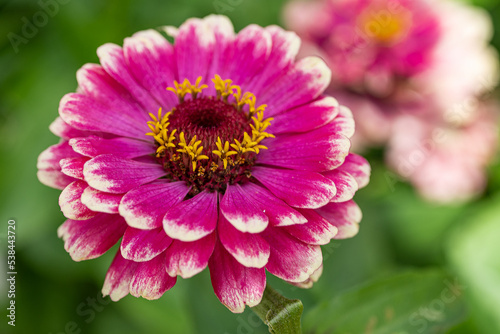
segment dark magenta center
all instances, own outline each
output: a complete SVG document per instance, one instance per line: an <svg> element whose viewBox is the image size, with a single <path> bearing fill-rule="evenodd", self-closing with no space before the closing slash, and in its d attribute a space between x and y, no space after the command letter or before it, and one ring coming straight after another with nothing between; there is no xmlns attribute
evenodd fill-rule
<svg viewBox="0 0 500 334"><path fill-rule="evenodd" d="M187 142L196 135L198 140L202 140L202 145L207 149L215 149L215 143L219 136L224 144L226 140L233 144L235 139L241 141L245 132L251 133L250 122L244 112L238 110L232 105L228 104L221 100L209 97L204 97L186 101L178 105L169 118L169 129L177 129L177 134L184 132Z"/></svg>

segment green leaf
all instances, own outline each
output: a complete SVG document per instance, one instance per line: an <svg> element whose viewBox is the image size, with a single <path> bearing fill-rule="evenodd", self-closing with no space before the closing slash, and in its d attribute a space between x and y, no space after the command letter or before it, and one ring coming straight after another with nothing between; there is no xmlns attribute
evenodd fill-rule
<svg viewBox="0 0 500 334"><path fill-rule="evenodd" d="M386 224L390 229L389 233L397 249L396 255L398 259L418 265L425 265L429 263L441 263L442 253L442 244L448 230L464 212L465 208L459 205L441 205L422 199L413 189L401 185L395 189L395 192L383 199L383 204L387 213L385 216L386 220ZM380 202L375 202L375 208L379 209L381 204Z"/></svg>
<svg viewBox="0 0 500 334"><path fill-rule="evenodd" d="M495 334L500 333L500 292L498 288L500 280L500 262L499 258L500 250L499 238L500 234L500 198L498 196L487 204L479 207L477 212L467 219L465 223L458 226L451 235L447 244L447 251L453 267L466 285L466 296L471 304L471 313L477 325L481 329L481 333L490 333Z"/></svg>
<svg viewBox="0 0 500 334"><path fill-rule="evenodd" d="M327 302L320 305L306 314L304 320L304 329L306 333L367 334L411 334L441 333L465 319L465 305L462 299L463 292L460 283L449 277L439 270L424 270L404 273L380 280L357 289L346 292Z"/></svg>
<svg viewBox="0 0 500 334"><path fill-rule="evenodd" d="M252 309L269 328L269 332L273 334L301 334L301 317L303 310L303 306L301 300L291 300L284 297L279 293L268 285L267 284L261 303L253 308Z"/></svg>

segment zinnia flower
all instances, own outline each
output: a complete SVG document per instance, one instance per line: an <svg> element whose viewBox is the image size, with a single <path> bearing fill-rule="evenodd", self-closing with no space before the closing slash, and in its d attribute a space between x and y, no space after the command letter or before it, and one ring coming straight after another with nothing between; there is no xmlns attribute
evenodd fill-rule
<svg viewBox="0 0 500 334"><path fill-rule="evenodd" d="M309 287L321 272L322 258L320 246L335 238L346 238L357 234L361 213L352 199L356 190L367 184L370 171L367 161L349 151L354 125L351 113L333 98L322 95L330 80L330 71L319 58L310 58L294 61L301 42L297 36L276 26L264 28L251 24L236 35L229 20L222 16L209 16L203 19L189 19L178 29L169 27L164 30L176 40L172 46L159 32L151 30L139 32L125 39L123 48L113 44L102 45L97 51L101 65L87 64L77 72L78 92L68 94L61 100L58 118L49 128L63 140L43 152L38 161L38 177L42 183L62 190L59 203L67 220L57 231L75 262L100 256L121 239L121 245L105 278L103 293L115 301L129 294L155 300L176 283L176 277L189 278L209 267L213 288L219 300L233 312L243 312L245 305L254 306L260 302L266 282L266 271L293 284Z"/></svg>
<svg viewBox="0 0 500 334"><path fill-rule="evenodd" d="M470 199L482 191L486 182L485 168L492 158L498 138L496 127L498 108L482 98L496 85L498 74L498 57L488 42L492 34L491 20L484 11L455 1L443 0L434 1L424 0L321 0L319 1L292 1L285 10L285 18L289 26L307 41L302 49L302 55L320 55L332 69L334 76L328 93L353 110L357 128L353 141L357 149L388 144L387 159L390 166L402 177L412 182L424 197L442 202ZM479 133L484 128L487 121L491 123L483 134ZM445 133L436 141L436 133Z"/></svg>
<svg viewBox="0 0 500 334"><path fill-rule="evenodd" d="M487 45L492 33L491 22L486 12L454 1L444 0L320 0L316 1L292 1L286 8L285 17L288 27L297 32L305 41L302 55L319 55L326 61L334 74L329 92L341 102L353 110L357 128L355 141L363 146L375 146L386 143L392 135L392 127L398 115L415 115L428 118L442 117L451 108L491 90L497 79L497 56L492 47Z"/></svg>
<svg viewBox="0 0 500 334"><path fill-rule="evenodd" d="M404 179L409 180L424 197L437 203L460 202L467 201L481 194L487 184L487 178L484 171L490 161L495 158L498 147L498 104L491 102L484 102L475 108L470 120L460 127L453 127L447 126L437 127L420 118L412 116L400 117L394 125L394 133L388 145L387 163Z"/></svg>

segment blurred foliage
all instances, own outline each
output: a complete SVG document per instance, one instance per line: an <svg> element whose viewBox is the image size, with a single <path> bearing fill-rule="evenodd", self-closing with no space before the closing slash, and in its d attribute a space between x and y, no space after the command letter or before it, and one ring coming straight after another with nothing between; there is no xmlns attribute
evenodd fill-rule
<svg viewBox="0 0 500 334"><path fill-rule="evenodd" d="M56 229L64 220L57 204L59 192L41 185L36 178L36 160L39 153L57 141L47 127L56 116L60 97L76 88L75 72L85 63L98 61L95 50L107 41L121 44L124 38L139 30L167 25L177 26L190 16L202 17L218 10L229 16L238 30L251 23L266 25L280 23L280 9L284 1L244 0L130 1L60 0L47 19L27 40L14 47L8 37L10 32L22 36L27 21L32 21L50 0L0 0L0 175L0 216L3 230L8 219L17 220L17 326L12 328L6 324L5 269L0 272L0 304L3 310L0 333L267 333L267 328L249 309L240 315L231 314L214 296L207 271L189 280L179 280L176 286L158 301L149 301L129 296L116 303L101 298L100 289L116 248L99 259L78 263L73 262L64 250L62 241L57 238ZM499 259L500 213L499 207L500 169L498 164L490 168L490 185L484 197L466 205L440 206L422 201L407 184L390 182L379 151L367 153L373 168L372 183L357 195L364 217L359 235L353 239L333 242L324 247L324 275L311 290L301 290L270 276L269 283L289 298L299 298L303 301L305 324L311 329L338 320L344 331L355 333L419 333L419 326L412 326L411 313L441 297L446 268L449 281L465 285L464 296L455 303L446 304L442 312L427 314L428 333L444 333L451 325L461 322L448 333L500 333ZM492 42L500 47L500 4L495 0L473 0L484 7L493 15L496 32ZM385 305L391 305L394 310L393 319L398 323L373 322L373 316L385 316ZM0 231L2 252L0 262L3 268L6 258L5 231ZM464 302L470 311L463 313ZM309 313L316 308L322 313Z"/></svg>
<svg viewBox="0 0 500 334"><path fill-rule="evenodd" d="M326 334L331 333L371 333L375 334L392 333L442 333L462 320L465 312L465 304L463 300L463 287L442 273L434 270L430 271L411 272L397 275L340 294L328 303L323 303L309 312L304 321L304 326L306 333Z"/></svg>
<svg viewBox="0 0 500 334"><path fill-rule="evenodd" d="M500 333L500 290L498 286L500 279L500 264L498 258L500 251L500 245L498 241L500 234L500 226L499 222L500 212L500 195L487 201L477 208L464 222L456 226L447 241L446 250L452 266L469 291L468 295L472 315L477 318L482 333Z"/></svg>

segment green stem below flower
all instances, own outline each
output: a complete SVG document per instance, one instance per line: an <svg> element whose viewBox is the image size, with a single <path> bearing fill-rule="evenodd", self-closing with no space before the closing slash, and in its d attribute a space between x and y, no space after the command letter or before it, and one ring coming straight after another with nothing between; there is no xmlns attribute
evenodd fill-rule
<svg viewBox="0 0 500 334"><path fill-rule="evenodd" d="M251 308L254 313L258 315L261 320L269 327L269 332L273 334L301 334L301 317L303 310L303 305L301 301L297 299L293 300L285 298L279 293L268 285L267 285L265 289L261 303L255 307Z"/></svg>

